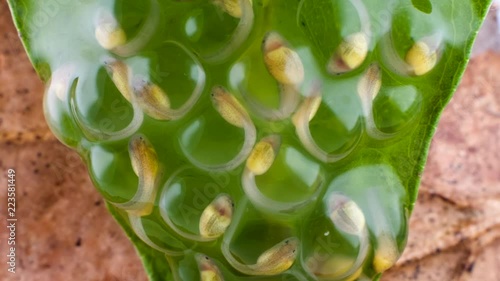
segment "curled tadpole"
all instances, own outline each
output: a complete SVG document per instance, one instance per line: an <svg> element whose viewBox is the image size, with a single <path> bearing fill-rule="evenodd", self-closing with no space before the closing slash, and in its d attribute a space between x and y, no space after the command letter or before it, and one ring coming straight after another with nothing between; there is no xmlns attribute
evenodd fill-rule
<svg viewBox="0 0 500 281"><path fill-rule="evenodd" d="M187 100L180 107L173 109L171 106L167 93L159 86L143 77L135 76L132 82L132 93L136 102L148 116L158 120L177 120L185 116L187 113L195 104L199 100L204 88L206 80L206 76L204 71L195 57L187 51L187 49L182 45L172 41L168 41L168 42L176 45L182 49L196 62L198 75L196 87L194 89Z"/></svg>
<svg viewBox="0 0 500 281"><path fill-rule="evenodd" d="M395 238L390 234L386 232L382 232L377 238L377 244L373 261L373 266L375 270L379 273L383 272L387 270L393 266L396 262L400 255Z"/></svg>
<svg viewBox="0 0 500 281"><path fill-rule="evenodd" d="M366 225L365 217L363 213L359 207L356 203L346 196L342 194L333 192L329 197L329 202L328 206L329 216L332 221L336 227L342 231L352 235L361 235Z"/></svg>
<svg viewBox="0 0 500 281"><path fill-rule="evenodd" d="M257 258L257 262L254 264L244 264L234 257L230 250L231 240L232 240L236 230L236 224L232 224L228 229L221 244L221 250L228 263L235 269L243 274L252 275L277 275L286 271L291 268L297 258L300 242L298 238L294 237L287 238L264 252ZM234 215L235 220L241 219L243 217L244 213L247 208L248 200L244 197L239 203Z"/></svg>
<svg viewBox="0 0 500 281"><path fill-rule="evenodd" d="M289 47L287 42L276 32L270 32L264 39L262 48L264 56L265 63L268 70L271 74L280 84L293 85L298 85L302 83L304 79L304 67L301 59L297 53Z"/></svg>
<svg viewBox="0 0 500 281"><path fill-rule="evenodd" d="M395 135L394 133L389 134L381 131L377 128L374 118L373 111L373 102L380 91L382 84L382 77L380 68L377 64L372 64L365 73L358 83L357 89L365 119L365 127L367 134L373 138L381 140L389 138Z"/></svg>
<svg viewBox="0 0 500 281"><path fill-rule="evenodd" d="M254 271L254 274L263 275L276 275L284 272L290 268L294 263L298 253L299 240L295 237L291 237L286 239L269 249L264 252L258 257L257 262L253 265L248 266Z"/></svg>
<svg viewBox="0 0 500 281"><path fill-rule="evenodd" d="M320 188L310 197L299 201L289 202L276 201L263 194L257 185L255 177L266 173L272 165L278 154L281 144L281 139L279 135L271 135L264 138L259 142L255 146L247 160L245 169L242 174L241 181L242 186L245 193L248 198L253 204L261 209L276 213L291 214L298 209L314 200L318 194ZM317 185L321 185L322 179L319 179L314 187L316 189Z"/></svg>
<svg viewBox="0 0 500 281"><path fill-rule="evenodd" d="M437 40L432 37L428 37L416 42L408 51L406 55L405 62L411 67L413 74L419 76L423 75L427 73L433 69L437 63L439 54L439 44Z"/></svg>
<svg viewBox="0 0 500 281"><path fill-rule="evenodd" d="M345 272L337 276L333 280L343 280L355 274L362 266L367 256L369 248L369 240L365 217L362 211L356 203L348 197L340 193L334 192L329 195L327 208L329 213L329 216L336 228L348 234L354 235L359 238L359 249L357 258L352 264L351 268Z"/></svg>
<svg viewBox="0 0 500 281"><path fill-rule="evenodd" d="M128 57L134 55L147 45L154 35L158 26L159 26L161 14L161 10L157 0L149 0L150 4L149 14L145 18L145 20L141 28L133 39L129 41L124 44L118 45L111 50L116 54L123 57Z"/></svg>
<svg viewBox="0 0 500 281"><path fill-rule="evenodd" d="M200 218L199 225L199 230L202 237L214 239L223 235L227 228L230 224L232 219L233 213L234 204L232 200L229 196L225 194L221 194L212 201L204 210Z"/></svg>
<svg viewBox="0 0 500 281"><path fill-rule="evenodd" d="M183 254L183 252L182 251L178 251L165 248L158 245L149 238L146 232L142 223L142 219L141 217L129 212L129 221L132 229L137 236L146 244L152 248L168 255L169 256L179 256Z"/></svg>
<svg viewBox="0 0 500 281"><path fill-rule="evenodd" d="M313 85L309 95L302 103L299 108L292 117L292 121L295 126L296 133L301 142L306 150L318 159L324 162L329 163L338 161L351 153L355 146L352 146L349 150L342 153L335 154L326 152L317 145L310 132L309 123L314 117L321 104L321 91L319 83Z"/></svg>
<svg viewBox="0 0 500 281"><path fill-rule="evenodd" d="M235 168L245 161L245 160L251 152L256 140L256 129L250 117L243 106L239 102L239 101L222 86L215 86L212 91L211 95L211 99L214 107L224 120L233 125L240 128L244 128L245 136L244 142L240 151L234 158L225 163L221 164L209 165L201 163L189 154L186 155L192 163L198 167L206 170L219 171L229 170Z"/></svg>
<svg viewBox="0 0 500 281"><path fill-rule="evenodd" d="M295 111L300 101L301 96L298 88L294 85L279 84L279 90L280 88L279 96L280 94L279 108L270 108L265 106L249 97L242 85L239 88L240 92L243 93L246 103L253 112L260 117L266 120L271 121L277 121L281 120L286 119Z"/></svg>
<svg viewBox="0 0 500 281"><path fill-rule="evenodd" d="M238 15L237 18L240 18L238 25L232 35L230 41L226 43L224 47L212 54L204 57L207 62L216 63L220 63L229 57L235 50L239 48L248 37L252 29L254 22L254 12L251 0L213 0L216 5L229 14L233 16ZM235 8L236 4L240 8Z"/></svg>
<svg viewBox="0 0 500 281"><path fill-rule="evenodd" d="M348 72L357 68L364 62L367 56L369 44L368 40L368 36L363 32L357 32L346 37L340 44L337 50L333 55L330 60L327 67L328 71L332 74L339 74L343 73Z"/></svg>
<svg viewBox="0 0 500 281"><path fill-rule="evenodd" d="M136 135L129 141L129 153L132 167L139 180L138 188L133 198L126 202L122 203L112 203L117 207L127 211L136 216L142 216L149 215L152 211L157 191L157 180L159 172L160 171L158 158L153 146L149 142L143 135Z"/></svg>
<svg viewBox="0 0 500 281"><path fill-rule="evenodd" d="M125 32L120 25L114 16L110 12L106 10L100 11L96 20L95 27L95 37L99 44L105 49L110 50L122 45L126 43L127 40Z"/></svg>
<svg viewBox="0 0 500 281"><path fill-rule="evenodd" d="M316 186L317 190L312 196L303 200L292 202L287 202L277 201L270 198L261 192L256 183L255 179L255 175L250 169L246 168L243 173L241 181L244 191L248 198L253 204L261 209L276 213L287 214L292 214L299 209L317 198L317 196L321 189L317 188L321 183L323 179L319 180Z"/></svg>
<svg viewBox="0 0 500 281"><path fill-rule="evenodd" d="M107 72L114 84L119 91L127 101L132 102L131 97L132 99L132 94L130 84L130 68L122 61L111 58L105 58L104 61L104 65Z"/></svg>
<svg viewBox="0 0 500 281"><path fill-rule="evenodd" d="M125 139L135 133L139 128L143 121L144 115L139 105L132 98L130 86L130 72L128 67L124 62L113 59L107 58L103 60L107 72L115 86L124 98L132 104L133 116L129 124L124 128L118 131L112 132L107 132L99 128L95 128L84 123L85 118L81 116L76 103L76 90L71 91L70 98L70 108L78 126L89 140L110 141Z"/></svg>
<svg viewBox="0 0 500 281"><path fill-rule="evenodd" d="M281 138L277 135L273 135L266 137L256 144L253 149L246 162L246 168L251 171L255 175L261 175L267 172L268 169L270 168L276 157L281 143Z"/></svg>
<svg viewBox="0 0 500 281"><path fill-rule="evenodd" d="M388 65L392 70L400 75L409 76L413 75L420 76L425 74L432 70L436 65L439 59L442 42L442 34L438 33L419 39L408 51L404 60L399 56L394 46L392 35L389 31L384 37L381 43L381 49L384 60L388 62Z"/></svg>
<svg viewBox="0 0 500 281"><path fill-rule="evenodd" d="M217 237L205 237L198 233L194 234L194 233L189 232L182 228L177 226L172 220L168 211L169 207L168 206L169 202L168 197L169 188L175 184L174 182L182 172L188 170L188 167L183 167L171 174L169 178L165 184L160 196L158 209L159 207L160 214L163 220L175 233L184 238L188 240L200 242L208 242L217 239Z"/></svg>
<svg viewBox="0 0 500 281"><path fill-rule="evenodd" d="M224 279L222 274L217 266L212 259L211 259L207 256L200 254L196 254L195 258L197 262L199 271L200 271L200 281L223 281Z"/></svg>
<svg viewBox="0 0 500 281"><path fill-rule="evenodd" d="M170 107L170 102L168 96L160 87L153 83L149 82L142 78L136 77L133 82L133 92L135 96L135 99L144 112L144 113L153 118L159 120L170 120L171 116L169 115Z"/></svg>
<svg viewBox="0 0 500 281"><path fill-rule="evenodd" d="M248 98L247 102L254 112L264 119L273 121L286 119L295 111L300 101L299 85L304 81L304 67L300 57L295 51L291 49L286 41L276 32L270 32L265 36L262 47L265 65L269 72L279 85L280 93L280 102L278 108L269 108L258 103ZM245 91L241 86L240 91Z"/></svg>
<svg viewBox="0 0 500 281"><path fill-rule="evenodd" d="M366 59L369 49L369 39L372 35L371 19L366 6L362 0L349 0L350 4L355 8L360 23L361 31L349 35L344 38L332 56L327 66L327 69L330 73L335 75L345 73L353 70L359 67Z"/></svg>

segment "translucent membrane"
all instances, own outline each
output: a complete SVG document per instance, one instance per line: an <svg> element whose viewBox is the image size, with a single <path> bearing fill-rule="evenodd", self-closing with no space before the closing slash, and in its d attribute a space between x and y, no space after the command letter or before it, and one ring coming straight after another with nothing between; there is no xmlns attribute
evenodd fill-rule
<svg viewBox="0 0 500 281"><path fill-rule="evenodd" d="M156 119L163 120L176 120L185 116L193 107L199 99L204 89L206 81L206 75L202 66L196 57L181 44L173 41L166 41L157 49L159 53L164 53L167 55L161 56L144 57L146 61L151 64L150 68L147 72L143 71L137 74L132 84L136 98L142 97L142 101L141 105L150 116ZM168 100L162 107L156 98L155 100L154 95L161 97ZM181 81L182 87L173 86Z"/></svg>
<svg viewBox="0 0 500 281"><path fill-rule="evenodd" d="M255 237L252 239L264 239L258 248L253 248L239 249L234 247L246 246L238 241L242 240L246 240L256 234L248 231L265 231L266 222L262 222L260 228L255 227L252 222L248 222L244 220L240 220L238 224L231 225L225 235L222 244L222 251L224 256L231 265L234 268L240 272L249 275L276 275L282 273L290 268L293 264L297 256L300 242L296 237L289 236L288 231L286 226L278 227L271 225L266 225L271 228L266 231L270 231L276 235ZM243 219L242 214L248 211L247 200L238 203L234 218L237 219ZM282 240L279 240L280 235L286 237ZM235 252L239 256L234 256Z"/></svg>
<svg viewBox="0 0 500 281"><path fill-rule="evenodd" d="M373 23L370 17L378 14L374 11L369 11L370 2L358 0L351 0L349 1L333 1L322 3L321 7L312 1L301 1L298 7L297 22L302 24L305 30L312 38L318 46L322 53L323 57L327 58L323 66L328 73L332 75L338 75L351 72L361 66L366 59L370 50L374 44L373 40L374 34L377 30L373 28ZM335 24L325 25L318 21L311 20L311 16L319 13L325 17L335 18ZM328 36L317 37L318 30L323 30Z"/></svg>
<svg viewBox="0 0 500 281"><path fill-rule="evenodd" d="M140 216L149 215L152 211L153 206L156 196L158 184L158 179L160 172L159 162L154 148L143 135L136 135L129 141L129 154L132 167L135 173L139 177L139 182L136 193L129 201L121 203L112 203L117 207Z"/></svg>
<svg viewBox="0 0 500 281"><path fill-rule="evenodd" d="M137 189L139 185L139 180L132 167L126 142L122 148L115 148L105 144L93 147L89 152L88 158L89 164L89 171L97 188L107 201L111 202L120 203L126 202L132 199L137 192Z"/></svg>
<svg viewBox="0 0 500 281"><path fill-rule="evenodd" d="M368 134L369 135L374 138L380 140L386 139L394 136L394 134L389 134L382 132L378 129L374 119L373 110L373 102L380 90L382 85L382 80L381 71L378 65L372 65L365 73L359 81L358 86L358 94L360 98L363 111L365 118L365 128Z"/></svg>
<svg viewBox="0 0 500 281"><path fill-rule="evenodd" d="M423 119L435 116L448 95L461 68L480 5L456 5L449 12L449 3L435 1L424 7L393 0L383 5L376 1L200 0L151 0L144 3L133 0L67 1L42 28L27 20L29 50L41 76L50 80L45 93L44 110L49 125L59 139L77 150L88 165L92 180L121 224L134 238L151 269L171 270L170 280L289 281L371 280L395 264L403 249L423 149L417 135L427 135L430 125ZM28 10L43 11L44 3L29 0Z"/></svg>
<svg viewBox="0 0 500 281"><path fill-rule="evenodd" d="M357 258L353 261L352 265L349 269L335 277L334 280L342 280L346 278L354 278L362 272L362 265L366 260L369 248L369 236L368 229L366 228L365 217L362 211L356 203L342 194L333 192L329 196L329 202L328 209L330 213L330 218L336 228L348 234L356 236L359 240L359 248Z"/></svg>
<svg viewBox="0 0 500 281"><path fill-rule="evenodd" d="M254 125L248 114L235 97L222 87L216 87L212 90L212 94L211 96L213 105L216 110L225 121L235 127L243 129L244 135L244 140L238 153L231 159L221 164L206 164L201 162L194 157L186 150L186 157L195 165L205 170L220 171L227 171L235 168L244 162L250 153L256 140L256 130ZM194 131L201 129L199 127L203 126L202 120L200 120L185 131L184 136L188 142L190 137L192 140ZM224 138L224 135L218 135L218 137Z"/></svg>
<svg viewBox="0 0 500 281"><path fill-rule="evenodd" d="M313 86L313 87L308 97L302 103L292 119L296 129L296 133L301 142L307 150L310 153L320 160L327 163L336 162L344 158L351 153L355 146L352 146L345 151L340 153L328 153L318 146L311 134L309 126L310 121L315 115L321 103L321 86L317 84Z"/></svg>
<svg viewBox="0 0 500 281"><path fill-rule="evenodd" d="M159 4L157 0L149 0L150 7L148 15L144 17L144 22L140 29L137 33L135 37L123 44L121 44L113 48L112 51L116 54L123 57L128 57L133 55L137 53L143 49L150 41L154 36L160 22L160 17L161 17Z"/></svg>
<svg viewBox="0 0 500 281"><path fill-rule="evenodd" d="M121 140L131 136L138 130L142 123L144 114L140 108L136 103L129 104L129 95L128 91L121 94L120 90L124 90L128 87L118 82L127 83L127 81L116 80L114 73L109 73L107 66L97 70L93 76L81 77L77 80L76 85L69 97L70 108L78 126L86 137L91 140L110 141ZM88 89L94 89L96 92L87 93ZM101 83L96 84L90 79L95 79ZM92 122L86 121L87 120L92 120Z"/></svg>
<svg viewBox="0 0 500 281"><path fill-rule="evenodd" d="M389 67L399 75L406 76L414 75L419 76L423 75L432 70L436 65L439 59L442 40L442 35L438 33L422 38L413 45L407 52L403 59L398 53L393 41L392 35L389 33L384 36L381 45L381 50L384 61L389 62Z"/></svg>
<svg viewBox="0 0 500 281"><path fill-rule="evenodd" d="M182 167L173 173L164 185L159 201L159 208L161 217L170 228L177 234L186 239L203 242L213 241L219 237L208 237L201 234L199 227L204 211L220 197L223 191L212 179L197 172L193 169L188 167ZM222 208L233 208L233 205L223 205ZM230 216L229 212L226 216Z"/></svg>
<svg viewBox="0 0 500 281"><path fill-rule="evenodd" d="M291 215L312 202L316 199L321 189L319 188L324 180L321 168L302 154L286 144L276 155L277 158L266 173L256 177L256 174L248 167L244 170L241 181L245 193L253 204L263 210L274 213L288 214ZM290 175L285 178L281 175Z"/></svg>
<svg viewBox="0 0 500 281"><path fill-rule="evenodd" d="M249 58L234 65L230 74L230 78L234 88L238 90L242 96L246 105L248 106L250 112L255 114L260 118L271 121L278 121L287 119L296 110L301 98L300 90L298 85L288 84L280 84L268 71L265 66L261 55L256 58L258 59ZM265 91L259 90L264 86L268 89Z"/></svg>
<svg viewBox="0 0 500 281"><path fill-rule="evenodd" d="M417 121L417 117L422 109L422 95L414 86L401 86L395 81L393 86L389 79L387 79L383 82L386 86L382 88L376 99L372 102L372 110L374 123L380 131L389 134L400 133L412 127L410 125Z"/></svg>
<svg viewBox="0 0 500 281"><path fill-rule="evenodd" d="M215 63L220 63L227 59L235 50L239 48L248 37L253 27L254 23L254 13L251 0L238 0L240 7L241 13L241 17L239 18L239 22L231 37L229 42L224 45L223 47L212 54L204 56L204 60L208 62ZM230 0L219 0L224 2Z"/></svg>
<svg viewBox="0 0 500 281"><path fill-rule="evenodd" d="M172 248L157 244L156 242L152 241L144 227L143 220L141 216L137 216L133 214L129 214L129 222L134 233L146 244L152 248L156 250L166 254L170 256L178 256L183 254L183 249L175 249L173 246ZM166 235L169 240L169 244L175 242L180 243L176 239L169 235L163 230L162 235L164 239Z"/></svg>
<svg viewBox="0 0 500 281"><path fill-rule="evenodd" d="M301 261L301 264L310 280L354 280L361 275L364 265L369 253L370 247L368 238L368 231L366 227L362 228L355 234L351 234L341 230L346 223L339 224L338 220L333 221L325 215L322 219L317 217L315 221L318 225L310 225L304 233ZM330 224L324 224L330 220Z"/></svg>
<svg viewBox="0 0 500 281"><path fill-rule="evenodd" d="M69 102L69 95L74 89L74 85L76 77L74 73L75 67L74 65L67 65L58 69L54 72L45 92L44 99L44 112L46 120L52 131L60 141L69 146L74 147L78 146L78 144L82 136L80 129L76 123L72 119L72 114Z"/></svg>

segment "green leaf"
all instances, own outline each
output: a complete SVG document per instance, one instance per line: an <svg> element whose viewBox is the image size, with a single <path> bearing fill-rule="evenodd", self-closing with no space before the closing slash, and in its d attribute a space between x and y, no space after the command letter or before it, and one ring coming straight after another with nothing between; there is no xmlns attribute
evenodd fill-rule
<svg viewBox="0 0 500 281"><path fill-rule="evenodd" d="M150 280L199 280L197 252L210 256L226 280L313 280L313 274L324 274L326 260L314 260L314 255L332 254L336 272L321 280L336 280L342 265L351 264L366 250L360 265L366 278L377 279L402 251L407 237L408 218L417 197L420 178L438 118L454 92L466 67L474 39L490 5L490 0L433 0L391 1L359 0L254 0L250 10L248 0L241 0L240 11L225 0L106 1L88 0L8 0L15 23L32 64L42 80L48 85L44 103L46 118L55 136L82 156L97 189L107 201L108 210L120 224L136 247ZM228 240L194 241L199 234L198 221L204 208L221 194L229 195L236 206L227 234ZM268 142L276 155L268 171L257 177L243 160L215 173L209 166L231 161L248 140L250 150L254 144L249 135ZM299 238L301 252L289 271L272 274L257 261L260 254L292 236ZM270 66L268 54L282 45L294 52L282 76ZM127 201L136 200L136 193L149 184L157 189L139 210L127 209ZM248 193L249 172L263 196L271 201L261 202ZM334 199L352 200L351 209L331 210ZM234 101L216 91L220 85L229 90L243 107L231 107ZM317 112L303 114L308 102L322 96ZM226 245L238 256L232 262L220 249ZM147 146L134 151L134 142L145 137ZM133 223L134 217L139 221L147 240ZM318 233L335 241L331 243L315 238ZM236 262L251 264L246 270L234 266ZM170 226L165 220L163 211L172 216ZM387 243L395 242L387 259ZM176 110L193 100L187 111ZM301 131L303 120L310 136ZM153 243L156 248L168 249L166 254L152 248ZM175 256L170 252L182 252L183 256ZM299 63L305 72L302 80ZM253 272L260 277L246 277ZM365 238L358 230L367 232Z"/></svg>
<svg viewBox="0 0 500 281"><path fill-rule="evenodd" d="M432 4L430 0L412 0L412 5L413 3L414 7L423 12L427 14L430 14L432 11Z"/></svg>

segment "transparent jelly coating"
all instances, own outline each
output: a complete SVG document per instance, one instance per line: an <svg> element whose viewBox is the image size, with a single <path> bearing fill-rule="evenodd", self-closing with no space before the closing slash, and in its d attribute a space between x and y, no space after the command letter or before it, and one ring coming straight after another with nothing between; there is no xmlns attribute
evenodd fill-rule
<svg viewBox="0 0 500 281"><path fill-rule="evenodd" d="M32 57L48 82L44 102L46 119L55 134L62 142L78 151L86 162L94 184L109 204L110 209L136 243L146 262L154 261L154 268L170 268L161 276L154 275L155 280L299 280L373 280L396 263L405 246L409 215L412 209L429 134L434 126L425 119L438 113L451 85L442 81L454 81L454 73L449 73L451 61L463 60L463 51L470 46L470 23L477 23L482 8L468 3L451 8L443 1L390 1L382 6L378 1L358 0L333 1L329 0L144 0L88 0L71 3L61 0L51 20L30 22ZM460 15L464 24L455 22L454 15Z"/></svg>

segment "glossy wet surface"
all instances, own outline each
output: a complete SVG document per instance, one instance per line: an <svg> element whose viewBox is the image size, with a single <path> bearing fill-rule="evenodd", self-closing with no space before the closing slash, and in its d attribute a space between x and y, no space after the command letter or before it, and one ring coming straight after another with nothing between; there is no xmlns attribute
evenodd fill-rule
<svg viewBox="0 0 500 281"><path fill-rule="evenodd" d="M149 47L112 49L110 53L95 47L83 61L74 62L78 70L74 70L63 54L57 57L41 52L53 68L62 67L63 71L53 73L51 85L47 91L46 106L51 125L63 142L76 147L88 160L93 179L107 200L125 210L135 233L149 245L167 254L169 262L179 269L177 274L204 274L194 266L197 252L212 257L218 270L212 271L230 281L243 273L250 275L284 275L296 280L333 280L358 274L370 277L394 263L403 245L395 243L406 235L407 208L409 195L398 161L381 153L401 145L413 122L418 122L431 93L411 83L439 64L439 59L426 66L432 56L411 60L414 70L408 70L401 56L403 67L374 51L351 72L338 76L333 75L324 68L329 58L322 56L308 43L317 39L306 31L303 36L287 36L286 21L263 20L264 10L273 18L284 18L281 13L294 13L300 17L311 12L306 0L300 10L279 9L279 2L270 6L254 3L255 22L245 47L232 46L228 58L225 46L232 44L231 38L226 45L208 44L211 38L199 30L185 30L189 34L201 33L193 43L185 41L172 28L174 35L165 32L165 42L155 43L153 38ZM332 191L340 193L360 206L364 224L358 227L363 231L352 233L339 226L338 220L332 219ZM255 144L271 134L280 136L282 142L272 157L272 165L263 175L256 175L245 162ZM201 236L202 212L214 207L214 219L231 219L228 229L223 229L224 237L213 244L194 243ZM177 214L161 204L160 192L167 192L170 202L192 197L193 218L182 218L188 211ZM266 61L267 50L260 47L269 29L280 34L275 52L285 51ZM234 203L234 214L219 213L213 202L220 193L227 193ZM298 240L294 255L281 254L281 243L287 239ZM209 176L199 199L189 193L201 184L189 181ZM157 61L158 52L168 48L175 56L163 63ZM260 89L280 97L277 102L253 94ZM258 260L266 253L277 263L275 267L266 266ZM213 47L215 54L203 55L197 48L206 44ZM140 132L149 143L143 147L132 144ZM125 70L108 65L109 56L124 63ZM382 36L371 34L373 47L386 44ZM222 14L221 24L229 20L240 34L238 22ZM334 240L315 246L320 236ZM445 39L431 37L428 42L444 44ZM126 35L133 38L134 30L123 25ZM280 196L280 186L286 186L290 195ZM222 94L214 94L214 85L223 85ZM207 4L200 13L210 13L214 7ZM191 171L186 174L178 173L185 164ZM265 237L259 237L259 230L271 229ZM168 78L172 72L185 74L175 79ZM280 69L278 60L292 66ZM250 243L254 252L240 249ZM348 52L342 56L344 61L352 60ZM260 80L267 81L269 85L255 86ZM343 211L349 222L354 214ZM126 17L117 7L117 18ZM95 45L95 40L90 33L88 42ZM82 49L67 51L68 57ZM251 222L260 218L264 222L256 225ZM338 270L323 270L325 264ZM298 179L287 183L290 174ZM89 3L88 11L93 11L97 8ZM165 217L177 222L170 226ZM300 73L300 63L304 70L304 79ZM248 19L244 9L241 20ZM169 102L157 102L166 96ZM199 219L199 229L192 223ZM175 3L180 7L191 3ZM250 69L248 75L240 69ZM253 60L239 61L254 56Z"/></svg>

